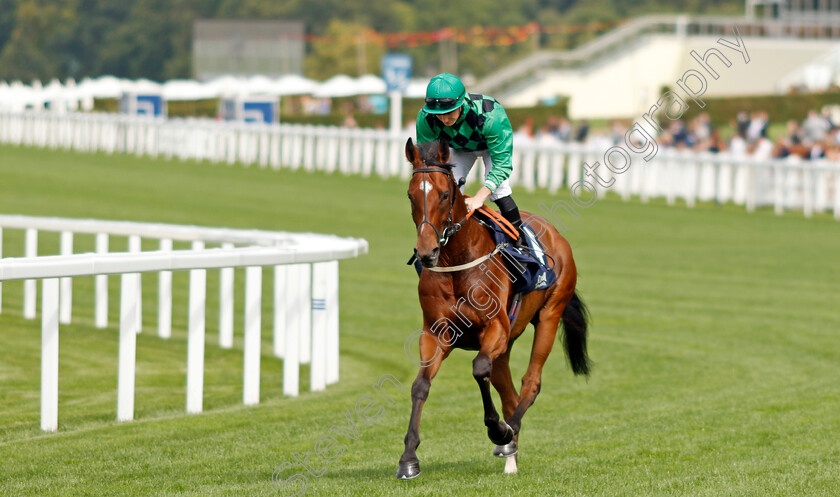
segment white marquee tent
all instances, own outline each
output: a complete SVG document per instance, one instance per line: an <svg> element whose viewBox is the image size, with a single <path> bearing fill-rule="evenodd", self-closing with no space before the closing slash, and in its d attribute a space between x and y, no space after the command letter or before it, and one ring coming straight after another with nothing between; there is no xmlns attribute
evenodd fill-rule
<svg viewBox="0 0 840 497"><path fill-rule="evenodd" d="M147 79L129 80L107 75L96 78L85 78L77 84L72 78L63 83L55 78L44 86L38 79L27 85L19 81L6 82L0 80L0 110L22 111L28 108L49 108L60 112L93 109L93 99L119 98L125 93L140 94L144 93L161 94L167 101L194 100L228 97L308 95L318 98L346 97L361 95L378 95L385 94L386 83L379 76L368 74L358 78L342 75L335 76L323 82L319 82L296 75L288 75L278 78L259 76L244 78L225 76L205 82L188 79L177 79L159 83ZM418 79L411 82L406 93L407 97L416 98L423 97L427 79Z"/></svg>

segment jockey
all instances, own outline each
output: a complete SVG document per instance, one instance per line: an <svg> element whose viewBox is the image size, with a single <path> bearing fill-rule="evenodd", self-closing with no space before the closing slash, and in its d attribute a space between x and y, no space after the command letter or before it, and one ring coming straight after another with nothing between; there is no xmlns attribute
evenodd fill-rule
<svg viewBox="0 0 840 497"><path fill-rule="evenodd" d="M485 167L485 176L483 184L474 197L464 199L468 212L480 208L487 199L496 203L503 217L521 232L516 244L518 248L525 246L519 209L511 196L512 192L508 179L512 171L511 159L513 142L511 125L504 109L495 99L481 94L466 93L465 87L458 77L446 72L433 77L427 87L424 107L419 111L416 123L416 137L418 143L430 142L445 138L451 146L451 160L454 164L453 173L456 182L465 179L478 157L482 157Z"/></svg>

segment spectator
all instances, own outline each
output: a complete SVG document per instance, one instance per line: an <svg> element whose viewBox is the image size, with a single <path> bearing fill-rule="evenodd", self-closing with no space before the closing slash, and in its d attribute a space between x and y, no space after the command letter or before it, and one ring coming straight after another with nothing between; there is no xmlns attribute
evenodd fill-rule
<svg viewBox="0 0 840 497"><path fill-rule="evenodd" d="M754 143L760 139L766 137L766 131L769 124L768 122L767 113L762 111L757 111L752 113L751 119L746 130L746 137L749 143Z"/></svg>
<svg viewBox="0 0 840 497"><path fill-rule="evenodd" d="M624 138L624 134L628 126L621 125L623 124L619 121L614 119L611 123L611 141L613 146L619 145L623 142Z"/></svg>
<svg viewBox="0 0 840 497"><path fill-rule="evenodd" d="M693 138L689 133L687 128L682 120L677 120L672 122L669 128L669 132L672 138L673 147L680 148L693 147L695 143Z"/></svg>
<svg viewBox="0 0 840 497"><path fill-rule="evenodd" d="M358 124L354 117L352 113L348 112L349 113L346 113L344 117L341 125L342 127L353 128L357 128Z"/></svg>
<svg viewBox="0 0 840 497"><path fill-rule="evenodd" d="M516 133L519 137L525 141L529 141L533 139L534 135L534 120L528 116L524 120L522 125L517 129Z"/></svg>
<svg viewBox="0 0 840 497"><path fill-rule="evenodd" d="M771 159L773 155L773 151L774 147L771 141L764 137L759 136L759 138L751 145L749 149L754 159L765 161Z"/></svg>
<svg viewBox="0 0 840 497"><path fill-rule="evenodd" d="M832 118L831 108L827 106L822 109L822 117L826 120L828 130L833 130L837 128L837 123Z"/></svg>
<svg viewBox="0 0 840 497"><path fill-rule="evenodd" d="M540 131L546 133L547 133L556 138L559 130L559 120L554 116L550 116L545 127Z"/></svg>
<svg viewBox="0 0 840 497"><path fill-rule="evenodd" d="M807 117L802 124L802 130L804 138L803 142L807 145L812 145L821 141L825 136L830 127L829 122L818 114L815 110L810 110Z"/></svg>
<svg viewBox="0 0 840 497"><path fill-rule="evenodd" d="M551 123L551 119L544 127L539 130L535 139L535 142L542 145L552 145L557 144L558 140L556 136L556 121L553 127Z"/></svg>
<svg viewBox="0 0 840 497"><path fill-rule="evenodd" d="M736 126L733 126L733 128L737 127L737 131L742 137L746 138L747 134L747 130L750 124L750 120L747 111L741 111L737 113L736 122Z"/></svg>
<svg viewBox="0 0 840 497"><path fill-rule="evenodd" d="M731 138L729 145L729 153L732 157L741 158L748 156L748 145L743 132L736 121L730 124L736 130L736 134Z"/></svg>
<svg viewBox="0 0 840 497"><path fill-rule="evenodd" d="M697 142L708 140L712 137L713 127L711 124L710 116L706 113L701 113L695 120L694 133Z"/></svg>
<svg viewBox="0 0 840 497"><path fill-rule="evenodd" d="M723 139L719 130L713 128L712 135L709 140L709 144L707 150L713 153L719 153L727 149L726 143Z"/></svg>
<svg viewBox="0 0 840 497"><path fill-rule="evenodd" d="M779 140L776 145L776 149L773 155L780 158L788 157L790 155L797 155L804 157L809 153L808 148L802 145L802 131L797 121L793 120L787 121L787 130L786 135Z"/></svg>
<svg viewBox="0 0 840 497"><path fill-rule="evenodd" d="M572 131L572 127L568 119L564 117L560 119L556 137L561 141L566 142L571 141Z"/></svg>
<svg viewBox="0 0 840 497"><path fill-rule="evenodd" d="M580 142L585 142L588 136L589 132L589 124L587 120L582 120L579 126L575 137L575 141Z"/></svg>
<svg viewBox="0 0 840 497"><path fill-rule="evenodd" d="M824 156L828 159L834 161L840 160L840 129L834 127L829 133L825 141L825 151Z"/></svg>

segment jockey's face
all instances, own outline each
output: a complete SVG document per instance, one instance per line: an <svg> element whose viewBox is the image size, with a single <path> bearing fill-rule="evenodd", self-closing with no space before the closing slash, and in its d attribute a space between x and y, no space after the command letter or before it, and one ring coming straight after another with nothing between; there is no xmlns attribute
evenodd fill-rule
<svg viewBox="0 0 840 497"><path fill-rule="evenodd" d="M436 117L446 126L452 126L457 120L460 116L461 112L461 106L451 112L444 114L437 114Z"/></svg>

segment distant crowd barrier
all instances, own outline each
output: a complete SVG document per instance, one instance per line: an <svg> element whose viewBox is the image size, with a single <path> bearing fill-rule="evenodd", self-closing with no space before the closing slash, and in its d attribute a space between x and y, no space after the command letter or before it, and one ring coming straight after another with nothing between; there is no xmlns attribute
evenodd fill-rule
<svg viewBox="0 0 840 497"><path fill-rule="evenodd" d="M172 271L189 270L189 296L186 412L202 412L207 270L219 268L219 346L233 348L234 318L234 268L245 267L243 403L247 405L259 403L263 267L274 268L273 354L283 359L283 393L295 397L299 392L299 364L310 363L310 389L318 392L339 379L338 261L368 253L366 240L308 233L294 233L158 224L0 215L0 290L4 281L24 280L22 315L28 319L36 319L37 281L42 280L42 311L41 429L55 432L58 418L58 325L72 322L72 277L95 276L95 327L108 327L108 275L120 274L119 350L117 419L124 422L133 419L136 346L136 334L141 332L142 301L141 273L157 272L158 335L165 339L172 335ZM24 258L2 258L3 233L13 229L24 230ZM60 255L38 256L38 232L60 232ZM95 253L73 254L74 234L95 236ZM109 252L109 240L115 237L127 237L129 252ZM155 239L160 250L141 252L141 239ZM173 250L173 241L191 242L191 250Z"/></svg>
<svg viewBox="0 0 840 497"><path fill-rule="evenodd" d="M148 119L108 114L54 114L46 112L0 113L0 143L91 152L126 153L146 156L250 165L275 169L284 168L408 178L410 166L402 152L409 132L399 136L383 130L280 124L247 124L195 119ZM616 175L603 165L598 171L603 183L597 185L600 192L610 189L623 197L638 196L645 202L654 197L665 198L670 205L682 198L690 207L697 201L733 202L750 210L771 205L778 214L794 208L809 216L816 212L831 212L840 220L840 163L827 160L802 160L797 158L758 160L748 157L661 148L648 163L637 157L629 169ZM514 173L510 181L531 191L538 187L554 193L584 179L595 185L595 180L584 171L583 164L604 163L605 147L576 143L518 143L514 148ZM476 166L468 179L474 180L483 169Z"/></svg>

